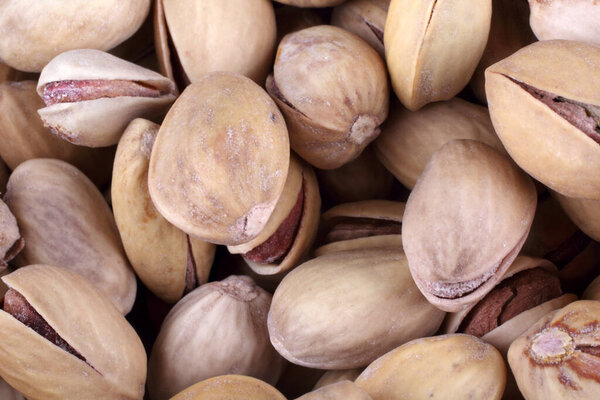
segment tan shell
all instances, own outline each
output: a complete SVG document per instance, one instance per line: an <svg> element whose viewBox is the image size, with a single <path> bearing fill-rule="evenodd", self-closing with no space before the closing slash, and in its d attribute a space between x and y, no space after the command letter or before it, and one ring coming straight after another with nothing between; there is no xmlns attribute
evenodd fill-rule
<svg viewBox="0 0 600 400"><path fill-rule="evenodd" d="M74 145L57 137L44 127L37 110L44 107L44 103L36 93L36 82L30 81L21 82L7 82L0 84L0 115L0 156L13 171L18 165L27 160L35 158L55 158L71 163L80 169L93 181L100 186L109 181L114 152L113 148L92 149Z"/></svg>
<svg viewBox="0 0 600 400"><path fill-rule="evenodd" d="M430 104L415 112L407 110L398 103L393 103L392 107L393 111L382 128L382 133L374 143L375 152L383 165L407 188L412 189L433 154L448 141L455 139L469 139L478 140L491 146L500 152L505 153L503 146L494 131L487 108L466 101L459 98L454 98L448 101Z"/></svg>
<svg viewBox="0 0 600 400"><path fill-rule="evenodd" d="M539 40L545 40L562 39L574 41L585 42L596 45L600 45L600 28L597 22L600 18L600 7L596 0L547 0L543 1L537 0L529 0L529 6L531 10L530 23L532 29Z"/></svg>
<svg viewBox="0 0 600 400"><path fill-rule="evenodd" d="M157 0L155 13L156 46L162 73L171 78L180 73L174 68L182 68L182 74L193 83L199 80L203 75L217 71L228 71L247 76L259 84L263 83L271 65L276 43L276 23L272 2L268 0L221 0L217 1L205 0ZM177 60L174 66L172 60Z"/></svg>
<svg viewBox="0 0 600 400"><path fill-rule="evenodd" d="M338 5L342 3L347 0L274 0L280 3L285 4L297 7L330 7Z"/></svg>
<svg viewBox="0 0 600 400"><path fill-rule="evenodd" d="M497 133L508 152L517 164L537 180L566 196L586 198L600 198L600 175L595 172L600 166L600 145L521 87L520 82L576 102L600 106L600 68L600 48L583 43L564 41L544 41L534 43L522 49L511 56L493 65L486 70L486 90L491 118Z"/></svg>
<svg viewBox="0 0 600 400"><path fill-rule="evenodd" d="M374 400L427 399L432 398L454 400L460 392L460 398L476 400L499 400L504 390L506 378L506 367L501 355L494 347L477 338L468 335L454 334L413 340L379 358L366 368L356 380L356 384L366 390Z"/></svg>
<svg viewBox="0 0 600 400"><path fill-rule="evenodd" d="M595 241L600 241L600 200L590 200L567 197L555 192L552 194L560 204L565 212L580 229Z"/></svg>
<svg viewBox="0 0 600 400"><path fill-rule="evenodd" d="M44 124L61 137L74 144L91 147L102 147L116 144L129 122L137 117L152 118L162 117L175 98L176 89L174 82L157 73L98 50L85 49L68 51L56 57L42 70L37 87L38 94L42 97L45 85L57 81L116 80L131 81L151 86L161 91L161 95L157 97L122 96L55 104L42 108L38 112Z"/></svg>
<svg viewBox="0 0 600 400"><path fill-rule="evenodd" d="M492 0L480 0L475 8L471 0L429 0L416 2L412 0L391 0L384 33L386 59L394 91L404 106L414 111L431 102L450 99L460 92L468 83L485 49L491 22Z"/></svg>
<svg viewBox="0 0 600 400"><path fill-rule="evenodd" d="M443 310L455 312L476 302L485 296L496 284L517 255L527 236L534 216L537 200L536 190L530 178L521 171L506 157L487 145L473 140L452 140L434 154L407 200L402 229L402 240L412 275L417 285L428 301Z"/></svg>
<svg viewBox="0 0 600 400"><path fill-rule="evenodd" d="M0 310L0 352L0 373L7 382L31 400L60 400L70 398L100 399L113 398L139 400L143 398L146 375L146 352L137 334L106 296L102 294L86 279L67 269L45 265L32 265L18 270L2 278L7 285L21 294L56 332L87 361L83 361L57 346L20 322L8 313Z"/></svg>
<svg viewBox="0 0 600 400"><path fill-rule="evenodd" d="M214 245L188 236L165 220L154 207L148 192L148 168L152 147L160 126L146 120L136 119L129 124L120 141L115 158L112 183L112 205L116 223L128 258L137 274L147 287L163 301L173 303L182 297L186 288L186 276L188 263L192 262L193 272L198 285L206 283L213 261L215 250Z"/></svg>
<svg viewBox="0 0 600 400"><path fill-rule="evenodd" d="M354 368L356 369L344 370L329 370L318 380L313 389L315 390L330 384L334 384L343 381L354 381L360 374L363 370L363 368Z"/></svg>
<svg viewBox="0 0 600 400"><path fill-rule="evenodd" d="M171 398L171 400L240 400L244 399L261 400L286 400L284 396L272 386L260 380L251 377L240 375L224 375L205 380L193 385Z"/></svg>
<svg viewBox="0 0 600 400"><path fill-rule="evenodd" d="M100 290L104 293L123 314L127 314L131 309L136 295L136 281L123 250L112 213L97 188L76 168L62 161L49 159L36 159L23 162L11 175L5 200L17 219L23 237L27 245L16 260L19 265L25 265L41 263L52 265L61 265L74 271L89 279Z"/></svg>
<svg viewBox="0 0 600 400"><path fill-rule="evenodd" d="M167 115L159 131L150 160L149 183L150 194L157 209L171 223L189 234L213 243L235 245L247 242L257 236L264 228L283 190L289 165L289 144L286 127L282 116L275 104L263 90L249 79L236 74L220 72L208 75L188 87L177 100Z"/></svg>
<svg viewBox="0 0 600 400"><path fill-rule="evenodd" d="M129 37L141 26L149 11L151 0L135 0L124 2L117 0L45 0L36 2L35 6L18 0L6 0L0 6L0 26L4 37L0 45L0 59L5 63L19 70L38 73L56 55L72 49L87 48L106 50L111 49Z"/></svg>
<svg viewBox="0 0 600 400"><path fill-rule="evenodd" d="M600 318L600 302L587 300L573 302L560 310L549 313L541 319L524 334L513 342L508 353L508 361L516 379L520 390L527 400L582 399L596 399L600 397L600 374L597 350L600 344L598 330ZM588 353L588 348L596 351Z"/></svg>
<svg viewBox="0 0 600 400"><path fill-rule="evenodd" d="M269 342L266 317L271 301L271 295L255 285L251 278L244 276L231 276L222 281L208 283L192 291L176 304L162 324L161 330L153 348L149 363L149 392L151 400L160 400L167 399L194 383L215 376L234 373L253 376L272 384L276 382L282 370L283 360Z"/></svg>
<svg viewBox="0 0 600 400"><path fill-rule="evenodd" d="M357 157L362 151L379 133L379 126L388 115L389 90L385 65L380 56L363 40L340 28L324 25L305 29L285 36L279 46L274 67L274 74L267 79L266 88L282 110L289 128L291 146L300 156L313 165L322 169L331 169L339 167Z"/></svg>
<svg viewBox="0 0 600 400"><path fill-rule="evenodd" d="M15 216L11 212L7 205L0 199L0 269L7 267L7 262L11 261L22 249L24 245L24 241L21 237Z"/></svg>
<svg viewBox="0 0 600 400"><path fill-rule="evenodd" d="M361 388L354 383L347 380L343 381L337 382L315 390L300 397L296 400L371 400L371 397Z"/></svg>
<svg viewBox="0 0 600 400"><path fill-rule="evenodd" d="M416 288L409 273L406 258L400 249L369 249L340 252L325 255L304 263L287 275L276 289L268 319L269 332L271 341L280 354L293 363L313 368L328 369L346 369L364 366L389 350L409 340L434 333L441 323L444 313L428 304Z"/></svg>

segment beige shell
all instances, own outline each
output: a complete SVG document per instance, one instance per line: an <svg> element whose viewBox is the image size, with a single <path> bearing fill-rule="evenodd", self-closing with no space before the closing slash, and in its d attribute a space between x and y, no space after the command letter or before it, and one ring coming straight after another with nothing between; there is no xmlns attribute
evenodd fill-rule
<svg viewBox="0 0 600 400"><path fill-rule="evenodd" d="M560 310L551 312L541 319L511 345L508 354L508 360L520 390L527 400L580 399L596 399L600 397L600 373L597 349L600 344L599 338L600 302L589 300L575 301Z"/></svg>
<svg viewBox="0 0 600 400"><path fill-rule="evenodd" d="M148 192L148 168L151 150L160 126L146 120L136 119L129 124L120 141L115 158L112 183L112 205L116 223L128 258L137 274L145 285L156 295L164 301L174 303L184 295L184 291L193 289L196 284L200 285L206 283L213 261L215 250L215 245L189 237L164 219L155 208ZM188 272L193 274L192 288L186 288ZM188 271L188 264L193 270Z"/></svg>
<svg viewBox="0 0 600 400"><path fill-rule="evenodd" d="M444 145L432 157L407 201L402 228L402 238L411 273L417 285L429 302L446 311L455 312L480 300L494 287L517 255L527 236L534 216L537 200L535 187L530 178L517 168L510 159L483 143L472 140L454 140Z"/></svg>
<svg viewBox="0 0 600 400"><path fill-rule="evenodd" d="M24 245L24 241L21 237L15 216L12 213L8 206L0 199L0 269L7 267L7 262L11 261L22 249Z"/></svg>
<svg viewBox="0 0 600 400"><path fill-rule="evenodd" d="M86 279L67 269L45 265L32 265L18 270L2 278L7 285L21 294L51 327L74 349L85 358L85 362L57 346L20 322L8 313L0 310L0 374L12 386L23 393L29 400L96 399L112 398L138 400L143 398L146 375L146 354L141 341L134 330L109 300Z"/></svg>
<svg viewBox="0 0 600 400"><path fill-rule="evenodd" d="M356 369L342 370L330 370L326 372L321 377L314 386L313 390L315 390L330 384L334 384L343 381L354 381L360 374L363 370L363 368L354 368Z"/></svg>
<svg viewBox="0 0 600 400"><path fill-rule="evenodd" d="M379 358L366 368L354 382L369 393L373 400L435 399L448 400L459 398L478 400L499 400L504 390L506 379L506 367L501 355L494 347L475 337L461 334L454 334L413 340Z"/></svg>
<svg viewBox="0 0 600 400"><path fill-rule="evenodd" d="M236 74L220 72L208 75L188 87L173 105L160 128L151 156L149 174L150 195L157 209L170 222L188 234L210 242L229 245L238 245L253 239L263 230L283 190L289 165L289 144L286 126L282 116L275 104L261 88L249 79Z"/></svg>
<svg viewBox="0 0 600 400"><path fill-rule="evenodd" d="M369 249L333 253L316 258L301 265L288 274L276 289L268 318L268 324L271 341L280 354L293 363L313 368L328 369L348 369L364 366L391 349L409 340L435 333L445 314L429 304L416 288L408 270L406 259L401 250L391 249Z"/></svg>
<svg viewBox="0 0 600 400"><path fill-rule="evenodd" d="M283 367L283 360L269 342L266 317L271 301L271 295L259 287L248 276L231 276L222 281L208 283L192 291L176 304L164 320L159 335L154 344L149 363L149 393L152 400L165 400L196 382L223 374L239 374L252 376L273 384L277 381Z"/></svg>
<svg viewBox="0 0 600 400"><path fill-rule="evenodd" d="M539 40L544 40L561 39L574 41L585 42L596 45L600 45L600 27L597 22L600 18L600 6L596 0L547 0L543 1L537 0L529 0L529 5L531 10L530 21L531 28Z"/></svg>
<svg viewBox="0 0 600 400"><path fill-rule="evenodd" d="M266 87L283 112L289 129L291 146L298 154L312 165L322 169L331 169L339 167L357 157L362 151L379 133L379 126L388 115L389 90L385 65L380 56L363 40L340 28L326 25L305 28L286 36L279 45L273 73L267 80Z"/></svg>
<svg viewBox="0 0 600 400"><path fill-rule="evenodd" d="M595 241L600 241L600 199L596 200L590 200L567 197L555 192L552 194L560 204L565 212L580 229Z"/></svg>
<svg viewBox="0 0 600 400"><path fill-rule="evenodd" d="M423 1L405 0L391 0L384 33L386 59L394 91L404 106L414 111L431 102L450 99L460 92L468 83L485 49L491 22L492 0L479 0L476 7L471 0L427 0Z"/></svg>
<svg viewBox="0 0 600 400"><path fill-rule="evenodd" d="M297 7L330 7L338 5L346 1L347 0L274 0L280 3L285 4Z"/></svg>
<svg viewBox="0 0 600 400"><path fill-rule="evenodd" d="M125 2L118 0L47 0L37 1L35 5L17 0L7 0L0 3L0 29L3 33L3 39L0 44L0 59L5 63L19 70L31 72L39 72L54 57L63 52L74 49L87 48L105 50L111 49L129 37L141 26L149 11L151 0L133 0Z"/></svg>
<svg viewBox="0 0 600 400"><path fill-rule="evenodd" d="M0 136L0 155L9 167L13 170L24 161L36 158L55 158L71 163L80 169L93 181L100 186L109 181L114 152L113 148L92 149L74 145L58 137L45 128L36 110L44 107L44 103L36 93L36 82L29 81L21 82L7 82L0 84Z"/></svg>
<svg viewBox="0 0 600 400"><path fill-rule="evenodd" d="M116 144L129 122L137 117L152 118L162 117L175 98L176 89L174 82L157 73L98 50L85 49L68 51L57 56L42 70L37 87L38 94L42 96L46 85L53 82L70 81L120 80L134 82L160 90L160 97L151 97L123 95L113 98L105 97L74 102L57 103L41 109L38 112L44 124L61 137L74 144L91 147L102 147Z"/></svg>
<svg viewBox="0 0 600 400"><path fill-rule="evenodd" d="M251 377L240 375L224 375L205 380L193 385L171 398L171 400L240 400L244 399L261 400L286 400L284 396L272 386L260 380Z"/></svg>
<svg viewBox="0 0 600 400"><path fill-rule="evenodd" d="M217 71L228 71L247 76L259 84L263 83L271 65L276 43L276 30L275 15L272 2L268 0L156 0L155 19L156 41L157 52L162 73L171 78L181 73L176 68L182 69L183 79L195 82L205 74Z"/></svg>
<svg viewBox="0 0 600 400"><path fill-rule="evenodd" d="M447 142L454 139L470 139L482 141L505 154L505 151L493 128L488 111L485 107L468 102L459 98L454 98L448 101L430 104L415 112L407 110L398 103L392 103L393 112L383 126L381 134L374 143L375 152L383 165L406 187L412 189L432 155Z"/></svg>
<svg viewBox="0 0 600 400"><path fill-rule="evenodd" d="M34 159L23 163L11 174L5 200L17 219L23 237L27 245L16 260L19 265L39 264L60 265L75 271L88 279L112 301L119 311L126 314L132 309L136 294L136 280L123 250L112 213L97 188L76 168L62 161L49 159Z"/></svg>
<svg viewBox="0 0 600 400"><path fill-rule="evenodd" d="M520 50L511 56L493 65L486 70L486 90L491 118L497 133L509 154L520 167L537 180L566 196L586 198L600 198L600 175L595 172L600 166L600 146L591 138L521 87L519 82L574 102L600 107L600 68L600 48L583 43L557 40L536 42Z"/></svg>
<svg viewBox="0 0 600 400"><path fill-rule="evenodd" d="M308 393L298 398L297 400L372 400L365 390L361 388L354 383L347 380L331 384Z"/></svg>

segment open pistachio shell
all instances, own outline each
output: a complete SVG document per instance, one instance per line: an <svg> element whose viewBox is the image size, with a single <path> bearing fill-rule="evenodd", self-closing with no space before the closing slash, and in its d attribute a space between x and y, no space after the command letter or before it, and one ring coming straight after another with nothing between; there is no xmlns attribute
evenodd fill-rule
<svg viewBox="0 0 600 400"><path fill-rule="evenodd" d="M24 245L24 241L21 237L15 216L11 212L7 205L0 199L0 268L7 268L7 262L11 261L22 249Z"/></svg>
<svg viewBox="0 0 600 400"><path fill-rule="evenodd" d="M590 200L567 197L555 192L553 194L571 220L585 233L595 241L600 241L600 199L596 200Z"/></svg>
<svg viewBox="0 0 600 400"><path fill-rule="evenodd" d="M190 237L164 219L155 208L148 192L148 168L152 147L160 126L146 120L136 119L129 124L120 141L115 158L112 183L112 205L119 233L129 260L136 273L142 281L153 293L166 302L173 303L197 286L207 282L215 251L215 245Z"/></svg>
<svg viewBox="0 0 600 400"><path fill-rule="evenodd" d="M112 398L138 400L143 398L146 373L146 355L142 344L137 334L106 296L96 289L88 280L73 272L62 268L45 265L32 265L18 270L2 278L9 287L20 294L51 328L77 355L73 354L58 346L5 311L0 311L0 373L5 380L31 400L51 400L83 398L88 399L101 399Z"/></svg>
<svg viewBox="0 0 600 400"><path fill-rule="evenodd" d="M441 323L444 313L429 304L416 288L408 270L407 262L402 250L387 248L358 250L328 254L309 261L296 268L285 277L275 291L268 318L268 324L271 341L279 353L293 363L313 368L330 369L346 369L364 366L391 349L409 340L434 333Z"/></svg>
<svg viewBox="0 0 600 400"><path fill-rule="evenodd" d="M122 314L127 314L132 308L136 293L136 280L123 250L118 231L112 214L102 195L89 179L74 167L60 160L44 159L34 159L22 163L12 174L9 180L5 201L17 219L23 237L27 244L16 260L19 265L39 264L61 265L74 271L87 278L108 297Z"/></svg>
<svg viewBox="0 0 600 400"><path fill-rule="evenodd" d="M248 399L257 400L286 400L284 396L272 386L258 379L241 375L223 375L216 377L204 380L188 388L171 398L171 400L244 400Z"/></svg>
<svg viewBox="0 0 600 400"><path fill-rule="evenodd" d="M345 380L340 382L330 384L301 396L296 400L372 400L365 390L361 388L354 383L348 380Z"/></svg>
<svg viewBox="0 0 600 400"><path fill-rule="evenodd" d="M569 41L554 40L534 43L520 50L511 56L489 67L486 71L486 90L491 118L497 133L508 152L517 164L537 180L566 196L594 199L600 199L600 175L596 173L600 166L600 136L598 132L600 109L600 69L600 48L589 44Z"/></svg>
<svg viewBox="0 0 600 400"><path fill-rule="evenodd" d="M454 140L444 145L432 157L407 200L402 227L402 240L412 275L417 285L429 302L446 311L456 312L480 300L495 286L517 255L527 236L534 216L537 200L535 187L531 179L515 166L510 159L483 143L472 140Z"/></svg>
<svg viewBox="0 0 600 400"><path fill-rule="evenodd" d="M485 48L491 23L492 0L480 0L474 8L472 0L429 0L423 1L403 0L392 0L388 12L384 34L385 53L394 91L404 106L414 111L431 102L451 99L466 86L475 70Z"/></svg>
<svg viewBox="0 0 600 400"><path fill-rule="evenodd" d="M248 78L230 73L220 72L207 75L187 88L173 105L160 128L150 159L149 180L150 195L157 209L170 222L188 234L213 243L232 245L239 245L253 239L264 229L283 190L289 165L289 142L284 120L276 105L262 89Z"/></svg>
<svg viewBox="0 0 600 400"><path fill-rule="evenodd" d="M543 40L562 39L589 43L596 45L600 45L600 27L597 22L600 18L600 9L596 0L529 0L529 5L531 10L530 23L532 29L539 40Z"/></svg>

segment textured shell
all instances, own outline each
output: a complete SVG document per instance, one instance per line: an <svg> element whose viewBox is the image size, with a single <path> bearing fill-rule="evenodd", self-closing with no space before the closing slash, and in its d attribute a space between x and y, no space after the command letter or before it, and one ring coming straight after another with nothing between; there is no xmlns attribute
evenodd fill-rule
<svg viewBox="0 0 600 400"><path fill-rule="evenodd" d="M347 380L331 384L308 393L298 398L297 400L371 400L371 397L361 388L354 383Z"/></svg>
<svg viewBox="0 0 600 400"><path fill-rule="evenodd" d="M136 295L136 281L123 250L112 213L98 189L76 168L62 161L47 159L36 159L23 162L11 175L5 200L17 219L23 237L28 244L16 260L20 265L39 264L59 265L72 270L87 278L110 299L123 314L127 314L131 309Z"/></svg>
<svg viewBox="0 0 600 400"><path fill-rule="evenodd" d="M240 375L224 375L205 380L193 385L175 396L170 400L222 400L241 399L264 400L287 400L284 396L272 386L260 380L251 377Z"/></svg>
<svg viewBox="0 0 600 400"><path fill-rule="evenodd" d="M515 162L529 174L544 184L566 196L586 198L600 198L600 175L596 173L600 166L600 145L519 86L512 79L578 102L600 106L600 48L583 43L557 40L537 42L522 49L511 56L493 65L486 70L486 90L491 118L495 129L506 149Z"/></svg>
<svg viewBox="0 0 600 400"><path fill-rule="evenodd" d="M167 220L187 233L210 242L229 245L237 245L255 238L264 228L283 190L289 164L289 143L285 123L276 105L262 89L248 78L229 73L214 73L206 76L186 89L172 107L161 126L151 156L149 174L150 195L157 209Z"/></svg>
<svg viewBox="0 0 600 400"><path fill-rule="evenodd" d="M63 339L85 358L85 362L55 345L4 311L0 311L0 348L1 352L0 373L5 380L31 400L48 400L72 398L100 399L111 398L142 400L146 373L146 355L142 343L134 330L106 297L91 285L88 280L67 269L45 265L32 265L18 270L2 278L6 284L20 293Z"/></svg>
<svg viewBox="0 0 600 400"><path fill-rule="evenodd" d="M181 298L184 292L186 281L186 269L188 258L188 235L172 225L159 214L153 204L148 191L148 168L151 150L160 126L149 121L137 119L130 123L120 140L115 159L111 189L113 210L119 233L129 260L136 273L148 288L162 300L172 303ZM215 245L189 237L195 263L198 285L207 282L215 251Z"/></svg>
<svg viewBox="0 0 600 400"><path fill-rule="evenodd" d="M472 0L428 0L424 1L402 0L392 0L388 12L384 34L386 58L394 91L404 106L414 111L431 102L450 99L460 92L470 80L485 48L491 23L492 0L480 0L474 8Z"/></svg>
<svg viewBox="0 0 600 400"><path fill-rule="evenodd" d="M0 3L0 29L4 35L0 45L0 59L5 63L19 70L38 73L56 55L72 49L85 48L108 50L122 42L139 29L149 12L150 0L134 0L125 2L118 0L37 0L34 7L29 3L18 0L7 0Z"/></svg>
<svg viewBox="0 0 600 400"><path fill-rule="evenodd" d="M501 355L494 347L477 338L468 335L454 334L413 340L381 357L366 368L354 383L366 390L374 400L424 399L429 398L453 400L459 392L461 398L477 400L499 400L504 390L506 379L506 368Z"/></svg>
<svg viewBox="0 0 600 400"><path fill-rule="evenodd" d="M534 216L537 200L536 191L533 182L506 157L483 143L471 140L452 140L434 154L407 200L402 229L402 239L412 275L418 287L431 303L444 310L454 312L481 299L493 288L517 255L527 236Z"/></svg>
<svg viewBox="0 0 600 400"><path fill-rule="evenodd" d="M161 330L153 348L149 364L149 393L152 400L168 399L193 383L219 375L235 373L252 376L273 384L278 380L283 364L283 360L269 342L266 317L271 301L271 295L254 284L251 278L244 276L231 276L224 280L206 284L189 293L170 311L162 325Z"/></svg>
<svg viewBox="0 0 600 400"><path fill-rule="evenodd" d="M441 323L444 313L430 305L416 288L408 270L406 259L402 251L393 249L376 249L341 252L325 255L304 263L287 275L276 289L268 319L269 332L271 341L280 354L294 363L307 367L323 369L346 369L364 366L389 350L409 340L434 333Z"/></svg>
<svg viewBox="0 0 600 400"><path fill-rule="evenodd" d="M493 128L487 108L466 101L459 98L454 98L448 101L430 104L415 112L406 109L397 103L393 107L394 111L383 126L381 134L374 143L375 151L379 160L400 182L408 188L412 189L432 155L447 142L454 139L472 139L481 141L504 153L505 151Z"/></svg>
<svg viewBox="0 0 600 400"><path fill-rule="evenodd" d="M543 40L562 39L589 43L591 44L600 45L600 27L597 22L600 18L600 4L594 0L546 0L542 1L538 0L529 0L529 4L531 12L530 17L530 24L533 31L539 40Z"/></svg>
<svg viewBox="0 0 600 400"><path fill-rule="evenodd" d="M583 232L596 241L600 241L600 200L590 200L566 197L555 192L554 196L558 201L565 212L570 218Z"/></svg>

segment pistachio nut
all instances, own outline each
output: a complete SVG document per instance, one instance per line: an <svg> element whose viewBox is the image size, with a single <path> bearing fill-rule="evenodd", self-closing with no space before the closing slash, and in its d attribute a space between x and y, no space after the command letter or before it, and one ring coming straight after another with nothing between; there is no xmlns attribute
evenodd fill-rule
<svg viewBox="0 0 600 400"><path fill-rule="evenodd" d="M402 239L411 272L417 286L431 303L445 311L456 312L480 300L496 285L517 255L526 239L534 216L537 200L535 187L530 178L515 166L510 159L487 145L478 141L462 139L448 142L433 155L410 195L407 202L402 227Z"/></svg>
<svg viewBox="0 0 600 400"><path fill-rule="evenodd" d="M554 40L533 43L505 59L489 67L486 71L486 90L491 118L497 133L508 152L517 164L537 180L566 196L594 199L600 198L600 176L594 172L600 165L600 97L597 90L600 86L600 73L596 67L600 62L600 48L589 44L569 41Z"/></svg>
<svg viewBox="0 0 600 400"><path fill-rule="evenodd" d="M331 19L331 24L347 30L355 34L360 37L368 43L383 57L385 57L385 51L383 43L384 29L390 0L350 0L334 8Z"/></svg>
<svg viewBox="0 0 600 400"><path fill-rule="evenodd" d="M596 241L600 241L600 199L596 200L591 200L567 197L555 192L553 195L560 204L565 212L578 227L591 238Z"/></svg>
<svg viewBox="0 0 600 400"><path fill-rule="evenodd" d="M271 384L277 381L283 366L283 360L269 342L269 335L267 331L267 314L271 301L271 295L259 287L248 276L231 276L222 281L208 283L199 287L188 294L170 311L162 325L160 332L153 347L149 363L149 393L152 400L167 399L194 383L206 379L224 374L239 374L252 376Z"/></svg>
<svg viewBox="0 0 600 400"><path fill-rule="evenodd" d="M171 223L188 234L213 243L232 245L238 245L252 240L264 229L282 192L286 180L289 163L289 141L284 120L276 105L263 89L247 78L226 71L207 75L186 88L170 110L161 126L152 151L149 169L149 188L151 197L158 211Z"/></svg>
<svg viewBox="0 0 600 400"><path fill-rule="evenodd" d="M277 28L277 38L276 42L279 43L284 36L290 33L298 31L309 27L326 24L328 22L325 17L324 13L320 12L316 9L312 8L300 8L292 6L283 6L275 8L275 12Z"/></svg>
<svg viewBox="0 0 600 400"><path fill-rule="evenodd" d="M71 163L81 170L94 182L100 186L109 181L114 152L113 148L92 149L75 145L61 139L45 128L36 110L44 107L44 103L36 93L36 82L30 81L22 82L5 82L0 85L0 114L4 117L0 118L0 154L10 169L14 170L18 165L27 160L37 158L55 158Z"/></svg>
<svg viewBox="0 0 600 400"><path fill-rule="evenodd" d="M59 160L47 159L34 159L22 163L13 172L9 180L5 201L15 215L23 237L27 244L16 260L18 265L40 264L61 265L80 274L88 279L107 296L121 313L126 314L131 310L136 294L136 280L123 250L113 215L99 191L85 175L68 163Z"/></svg>
<svg viewBox="0 0 600 400"><path fill-rule="evenodd" d="M112 206L116 222L125 251L133 268L142 281L156 296L169 303L173 303L197 286L206 283L213 261L215 250L214 245L191 237L172 225L161 216L154 206L148 192L148 167L153 144L159 129L158 125L144 119L136 119L130 123L120 140L115 158L112 183Z"/></svg>
<svg viewBox="0 0 600 400"><path fill-rule="evenodd" d="M348 380L344 380L336 383L333 383L315 390L300 397L296 400L372 400L365 390L361 388L354 383Z"/></svg>
<svg viewBox="0 0 600 400"><path fill-rule="evenodd" d="M506 367L501 355L494 347L475 337L462 334L453 334L413 340L391 351L370 364L354 382L367 391L373 400L428 399L455 399L459 392L461 397L476 400L500 400L505 387L506 375Z"/></svg>
<svg viewBox="0 0 600 400"><path fill-rule="evenodd" d="M600 302L591 300L575 301L561 309L548 314L541 319L526 332L512 343L508 352L508 360L521 392L527 400L542 399L546 400L561 399L597 399L600 395L600 384L599 353L600 345L599 336Z"/></svg>
<svg viewBox="0 0 600 400"><path fill-rule="evenodd" d="M0 199L0 269L8 267L8 262L12 260L24 247L24 239L21 237L16 219L7 205Z"/></svg>
<svg viewBox="0 0 600 400"><path fill-rule="evenodd" d="M494 131L487 108L466 101L459 98L454 98L448 101L430 104L415 112L408 110L396 102L392 103L392 113L382 128L381 134L374 143L376 155L383 165L404 185L408 188L413 188L432 155L447 142L454 139L469 139L478 140L489 145L499 151L505 153L503 146Z"/></svg>
<svg viewBox="0 0 600 400"><path fill-rule="evenodd" d="M435 333L445 314L429 304L416 288L409 272L406 259L401 250L390 248L356 250L327 254L304 263L289 273L276 289L268 317L268 325L271 342L280 354L293 363L313 368L328 369L350 369L364 366L391 349L409 340Z"/></svg>
<svg viewBox="0 0 600 400"><path fill-rule="evenodd" d="M338 5L346 1L347 0L274 0L279 3L286 4L291 6L300 7L330 7Z"/></svg>
<svg viewBox="0 0 600 400"><path fill-rule="evenodd" d="M596 45L600 45L600 28L597 23L600 16L600 9L596 0L546 0L542 1L538 0L529 0L529 6L531 11L530 22L531 28L539 40L543 40L562 39L574 41L585 42Z"/></svg>
<svg viewBox="0 0 600 400"><path fill-rule="evenodd" d="M451 99L467 85L477 66L485 48L491 23L492 0L480 0L475 8L471 0L430 0L414 2L413 0L391 0L384 32L385 54L394 92L405 107L414 112L430 102Z"/></svg>
<svg viewBox="0 0 600 400"><path fill-rule="evenodd" d="M193 385L171 398L171 400L243 400L247 399L258 400L287 400L284 396L272 386L258 379L247 376L239 375L223 375L207 379Z"/></svg>
<svg viewBox="0 0 600 400"><path fill-rule="evenodd" d="M218 1L204 0L155 0L155 41L161 72L179 83L181 88L189 83L198 81L203 75L217 71L228 71L246 76L262 85L271 65L276 43L276 20L272 2L268 0L222 0Z"/></svg>
<svg viewBox="0 0 600 400"><path fill-rule="evenodd" d="M328 385L337 383L343 381L354 381L360 374L363 370L363 368L354 368L356 369L342 370L329 370L319 379L315 385L313 390L315 390Z"/></svg>
<svg viewBox="0 0 600 400"><path fill-rule="evenodd" d="M275 100L285 116L289 130L291 146L298 154L312 165L322 169L331 169L339 167L357 157L363 150L379 133L379 126L388 115L389 90L385 65L380 56L363 40L340 28L326 25L307 28L287 35L279 45L274 67L274 73L267 78L266 86L269 93Z"/></svg>
<svg viewBox="0 0 600 400"><path fill-rule="evenodd" d="M73 399L77 398L96 399L112 398L138 400L143 399L146 374L146 355L142 343L134 330L106 296L95 288L88 280L66 269L47 265L30 265L1 278L11 288L4 297L4 311L0 311L0 374L9 384L32 400Z"/></svg>
<svg viewBox="0 0 600 400"><path fill-rule="evenodd" d="M319 256L331 252L366 248L393 247L402 248L402 240L401 236L402 220L405 207L405 203L386 200L370 200L366 201L341 204L330 209L321 216L319 247L315 251L315 255Z"/></svg>
<svg viewBox="0 0 600 400"><path fill-rule="evenodd" d="M38 111L45 126L62 138L77 145L92 147L102 147L116 144L128 123L136 117L160 118L176 98L176 88L172 81L155 72L98 50L85 49L68 51L57 56L42 70L37 87L38 94L47 106Z"/></svg>

